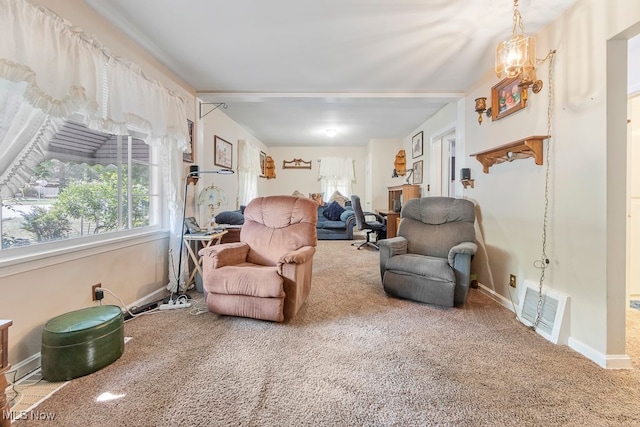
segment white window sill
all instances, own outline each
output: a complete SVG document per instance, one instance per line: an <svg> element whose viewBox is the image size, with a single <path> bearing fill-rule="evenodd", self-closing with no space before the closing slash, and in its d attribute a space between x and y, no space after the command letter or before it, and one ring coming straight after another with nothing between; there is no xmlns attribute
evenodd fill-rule
<svg viewBox="0 0 640 427"><path fill-rule="evenodd" d="M102 253L132 246L157 240L168 239L169 231L157 228L147 228L139 231L125 231L85 237L27 246L0 251L0 278L22 273L57 264L87 257Z"/></svg>

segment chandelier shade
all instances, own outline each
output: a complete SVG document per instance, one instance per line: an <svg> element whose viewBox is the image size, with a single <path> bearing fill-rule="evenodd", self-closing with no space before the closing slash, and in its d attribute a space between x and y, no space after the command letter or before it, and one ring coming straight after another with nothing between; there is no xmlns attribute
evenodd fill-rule
<svg viewBox="0 0 640 427"><path fill-rule="evenodd" d="M535 36L527 36L524 32L522 18L518 10L518 0L514 0L514 8L512 37L508 40L500 42L496 48L495 65L495 71L498 78L513 78L518 77L522 79L522 85L530 85L535 79L536 51L536 41Z"/></svg>

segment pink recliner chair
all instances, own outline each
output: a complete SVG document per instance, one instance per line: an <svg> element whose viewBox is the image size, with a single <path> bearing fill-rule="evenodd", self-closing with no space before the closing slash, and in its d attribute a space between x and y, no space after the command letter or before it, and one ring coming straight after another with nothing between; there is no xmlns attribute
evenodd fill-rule
<svg viewBox="0 0 640 427"><path fill-rule="evenodd" d="M210 311L219 314L246 317L279 322L290 319L297 313L310 292L312 273L312 263L317 243L316 227L317 217L317 204L309 199L291 196L270 196L253 199L244 210L245 220L240 233L240 242L216 245L200 250L203 266L203 289L207 306Z"/></svg>

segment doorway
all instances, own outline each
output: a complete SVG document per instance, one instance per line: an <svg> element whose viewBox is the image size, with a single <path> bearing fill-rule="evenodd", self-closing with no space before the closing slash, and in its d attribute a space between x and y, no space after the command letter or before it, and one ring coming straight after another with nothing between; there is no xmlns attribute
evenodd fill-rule
<svg viewBox="0 0 640 427"><path fill-rule="evenodd" d="M430 185L431 189L429 193L430 196L436 196L457 197L456 174L456 131L454 127L439 136L431 138L430 153L430 166L429 164Z"/></svg>
<svg viewBox="0 0 640 427"><path fill-rule="evenodd" d="M626 353L637 363L639 355L637 351L637 345L640 315L634 310L640 310L640 264L631 261L640 258L640 34L627 40L627 77L628 81L627 90L628 97L627 112L627 249L626 264L627 276L625 306L626 314Z"/></svg>

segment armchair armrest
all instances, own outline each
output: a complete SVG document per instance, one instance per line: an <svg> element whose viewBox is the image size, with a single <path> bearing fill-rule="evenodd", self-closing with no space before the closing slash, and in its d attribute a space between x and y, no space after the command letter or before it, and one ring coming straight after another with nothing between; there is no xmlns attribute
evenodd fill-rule
<svg viewBox="0 0 640 427"><path fill-rule="evenodd" d="M277 264L277 272L286 279L284 280L290 280L293 282L297 282L297 276L307 271L311 274L311 262L316 251L316 248L311 246L305 246L294 251L288 252L282 255Z"/></svg>
<svg viewBox="0 0 640 427"><path fill-rule="evenodd" d="M232 242L234 243L229 243L210 246L199 251L199 255L202 257L203 263L207 263L214 269L226 266L239 264L245 262L249 251L249 247L246 243L238 242Z"/></svg>
<svg viewBox="0 0 640 427"><path fill-rule="evenodd" d="M407 239L400 236L395 237L381 240L378 243L379 247L380 259L380 270L381 278L384 278L384 273L386 269L386 264L389 259L394 256L407 253L408 243Z"/></svg>
<svg viewBox="0 0 640 427"><path fill-rule="evenodd" d="M288 252L282 255L278 261L279 268L283 264L288 264L292 263L297 264L301 264L305 263L312 258L316 251L315 247L309 246L305 246L296 250Z"/></svg>
<svg viewBox="0 0 640 427"><path fill-rule="evenodd" d="M475 254L477 250L477 244L473 242L462 242L455 246L450 249L448 256L448 262L450 266L454 267L455 257L459 254L466 254L470 256Z"/></svg>
<svg viewBox="0 0 640 427"><path fill-rule="evenodd" d="M367 216L376 218L375 219L375 220L383 224L386 224L386 218L378 214L373 212L365 211L363 213L366 219Z"/></svg>

